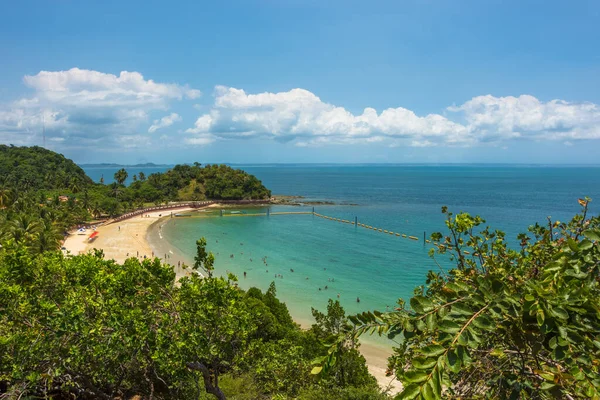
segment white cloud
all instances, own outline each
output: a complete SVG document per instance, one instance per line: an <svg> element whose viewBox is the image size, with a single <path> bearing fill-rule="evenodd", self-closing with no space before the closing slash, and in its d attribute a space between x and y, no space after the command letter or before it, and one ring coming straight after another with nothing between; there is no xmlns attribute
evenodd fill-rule
<svg viewBox="0 0 600 400"><path fill-rule="evenodd" d="M74 68L67 71L42 71L35 75L24 76L24 83L35 91L31 97L22 98L4 106L0 105L0 142L19 144L39 144L43 126L50 142L72 145L100 144L106 147L136 143L147 143L139 140L138 133L144 124L148 123L149 115L156 110L167 110L172 102L184 99L197 99L201 92L188 86L169 83L160 83L145 78L138 72L123 71L118 76L97 71ZM168 126L181 119L178 114L174 113L154 122L149 131L153 132L157 129ZM131 136L131 140L123 139Z"/></svg>
<svg viewBox="0 0 600 400"><path fill-rule="evenodd" d="M199 135L191 137L189 137L185 139L185 143L193 145L202 146L210 144L214 142L215 142L216 138L212 135L206 134L202 134L204 135Z"/></svg>
<svg viewBox="0 0 600 400"><path fill-rule="evenodd" d="M184 131L182 142L188 145L204 146L219 140L258 138L289 142L296 146L365 145L376 143L393 147L470 146L491 144L496 146L512 140L559 141L568 145L584 139L600 139L600 106L593 103L578 103L561 100L542 101L530 95L499 97L488 95L475 97L461 104L449 107L441 113L419 115L410 109L401 107L378 110L368 107L356 113L322 100L312 92L299 88L277 93L247 93L241 89L216 85L213 105L192 105L200 114L193 126ZM180 113L168 111L176 101L197 99L202 93L185 85L157 82L145 78L138 72L123 71L117 75L96 71L74 68L66 71L45 71L23 77L24 84L33 90L31 95L0 106L0 142L21 145L39 144L44 126L48 144L60 147L93 145L97 148L127 148L148 146L150 140L139 132L154 133L182 120ZM159 111L163 116L157 119L150 118Z"/></svg>
<svg viewBox="0 0 600 400"><path fill-rule="evenodd" d="M354 114L343 108L324 102L314 94L304 89L293 89L287 92L250 94L241 89L217 86L215 90L215 101L210 111L200 116L193 127L185 132L192 134L211 134L220 138L237 138L264 137L282 141L295 141L296 146L318 146L328 144L353 144L388 141L397 147L402 140L405 145L419 147L450 145L464 146L522 138L541 140L557 140L600 139L600 108L594 103L570 103L559 99L544 103L532 96L508 97L478 96L459 106L448 107L451 117L438 114L420 116L405 108L388 108L379 113L375 109L367 107L359 114Z"/></svg>
<svg viewBox="0 0 600 400"><path fill-rule="evenodd" d="M153 124L149 127L148 132L152 133L159 129L171 126L173 123L178 122L182 120L181 116L176 113L171 113L171 114L163 117L159 120L154 120Z"/></svg>
<svg viewBox="0 0 600 400"><path fill-rule="evenodd" d="M524 138L553 140L570 139L574 140L583 139L600 139L600 107L592 103L572 103L561 100L554 100L547 102L543 102L530 95L499 97L488 95L474 98L457 107L448 107L449 111L463 113L473 136L480 141L484 141L515 138Z"/></svg>

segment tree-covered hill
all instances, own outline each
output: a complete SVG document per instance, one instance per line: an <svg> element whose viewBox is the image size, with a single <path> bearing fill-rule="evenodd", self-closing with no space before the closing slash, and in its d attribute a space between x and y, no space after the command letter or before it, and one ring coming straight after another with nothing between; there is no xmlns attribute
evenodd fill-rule
<svg viewBox="0 0 600 400"><path fill-rule="evenodd" d="M224 165L209 165L201 166L198 162L192 165L177 165L163 173L154 173L146 177L141 173L133 176L133 181L129 187L129 196L146 199L144 201L155 201L159 198L184 201L209 199L236 200L247 199L252 200L269 199L272 193L256 177L241 170ZM120 185L128 176L126 174L123 179L124 168L115 175L115 179Z"/></svg>
<svg viewBox="0 0 600 400"><path fill-rule="evenodd" d="M0 145L0 186L13 188L22 191L30 190L76 188L80 190L93 184L92 180L87 176L83 170L72 161L57 153L37 146L31 147L21 147Z"/></svg>

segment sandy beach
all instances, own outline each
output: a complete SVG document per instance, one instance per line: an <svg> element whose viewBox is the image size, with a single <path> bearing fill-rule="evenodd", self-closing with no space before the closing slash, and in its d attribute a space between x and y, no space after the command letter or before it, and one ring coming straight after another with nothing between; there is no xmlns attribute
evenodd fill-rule
<svg viewBox="0 0 600 400"><path fill-rule="evenodd" d="M104 250L105 258L114 260L120 263L131 257L136 257L140 259L149 258L155 256L170 263L174 261L170 258L171 254L165 253L161 254L155 253L155 249L151 246L146 237L152 225L164 219L169 219L171 215L171 209L147 213L142 216L136 216L129 219L97 227L98 236L93 242L89 242L88 238L93 231L89 229L82 235L75 230L71 232L63 245L64 251L74 255L85 253L95 248ZM176 213L189 211L192 209L177 209ZM183 275L183 271L176 269L178 277Z"/></svg>
<svg viewBox="0 0 600 400"><path fill-rule="evenodd" d="M170 248L163 239L160 230L160 224L171 218L171 209L147 213L142 216L138 216L125 220L105 225L101 225L96 228L98 235L92 243L88 242L88 238L94 231L89 229L82 235L75 230L71 232L63 245L68 253L74 255L83 254L95 248L104 250L105 258L114 260L120 263L131 257L143 258L156 256L172 265L177 265L177 261L183 261L183 256ZM387 359L393 350L367 343L363 343L359 349L367 361L370 373L375 377L382 388L390 388L390 393L397 393L401 387L398 381L386 376ZM184 276L186 272L182 269L175 266L175 271L178 277ZM312 321L296 321L304 328L308 328ZM193 210L191 209L177 209L178 213Z"/></svg>

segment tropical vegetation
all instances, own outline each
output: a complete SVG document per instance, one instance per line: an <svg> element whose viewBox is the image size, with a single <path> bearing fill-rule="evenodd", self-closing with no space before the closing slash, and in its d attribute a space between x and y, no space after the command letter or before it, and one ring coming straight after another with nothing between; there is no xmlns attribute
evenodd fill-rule
<svg viewBox="0 0 600 400"><path fill-rule="evenodd" d="M313 310L315 324L306 331L294 323L285 304L278 300L274 283L264 292L256 288L241 290L234 275L220 274L204 238L197 240L196 256L189 275L176 282L173 268L157 259L129 259L121 264L105 259L100 249L86 255L66 256L58 250L66 229L94 218L114 215L152 203L208 199L264 199L271 193L253 176L226 166L179 165L162 174L135 174L127 187L128 171L118 170L112 184L94 183L71 161L44 149L0 146L0 398L74 398L239 399L385 399L357 349L361 334L381 334L398 341L387 370L403 384L399 399L600 399L600 217L588 215L589 199L580 199L581 212L568 222L548 220L548 224L532 226L517 237L518 245L512 249L504 233L485 226L482 217L443 210L447 231L431 235L433 260L448 256L456 266L429 272L408 303L400 299L395 310L384 313L376 311L347 316L338 301L330 300L326 312Z"/></svg>
<svg viewBox="0 0 600 400"><path fill-rule="evenodd" d="M417 287L408 305L401 299L395 311L387 313L367 312L351 317L352 325L339 334L328 355L321 359L322 366L312 372L327 371L336 364L335 355L343 351L347 342L365 333L376 333L398 339L398 346L389 361L389 370L404 384L400 399L480 398L503 399L600 399L600 217L588 217L589 199L579 199L583 211L569 222L549 221L547 225L531 225L528 233L518 235L520 246L516 249L508 248L504 232L481 227L485 220L465 213L454 215L444 208L448 234L434 233L431 238L438 246L432 256L450 254L457 266L452 270L429 271L425 285Z"/></svg>

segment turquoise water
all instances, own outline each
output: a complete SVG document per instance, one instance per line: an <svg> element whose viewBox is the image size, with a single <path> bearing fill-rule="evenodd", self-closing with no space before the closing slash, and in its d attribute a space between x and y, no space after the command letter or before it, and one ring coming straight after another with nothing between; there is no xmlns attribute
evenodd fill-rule
<svg viewBox="0 0 600 400"><path fill-rule="evenodd" d="M465 211L484 216L490 225L506 231L513 242L515 236L536 221L545 222L547 216L565 221L579 210L576 199L586 195L598 200L590 204L592 214L598 214L600 202L600 168L561 167L417 166L279 166L239 166L261 179L274 193L302 195L312 199L351 203L356 205L316 206L317 212L335 217L362 222L376 227L419 237L418 242L322 219L311 215L285 215L265 217L179 218L171 220L163 227L163 235L175 252L190 261L193 257L195 240L202 236L207 237L209 250L216 254L216 269L221 272L231 271L238 275L242 287L256 286L265 290L272 281L276 282L279 296L285 301L295 317L304 320L310 319L310 306L325 310L327 298L338 298L349 313L374 309L385 310L394 306L398 298L408 299L416 285L424 284L426 271L439 268L427 255L428 248L422 245L423 232L443 231L444 225L440 209L445 204L454 212ZM313 207L293 207L271 206L270 211L310 211ZM451 265L447 259L439 259L444 268ZM247 212L266 211L253 209Z"/></svg>

